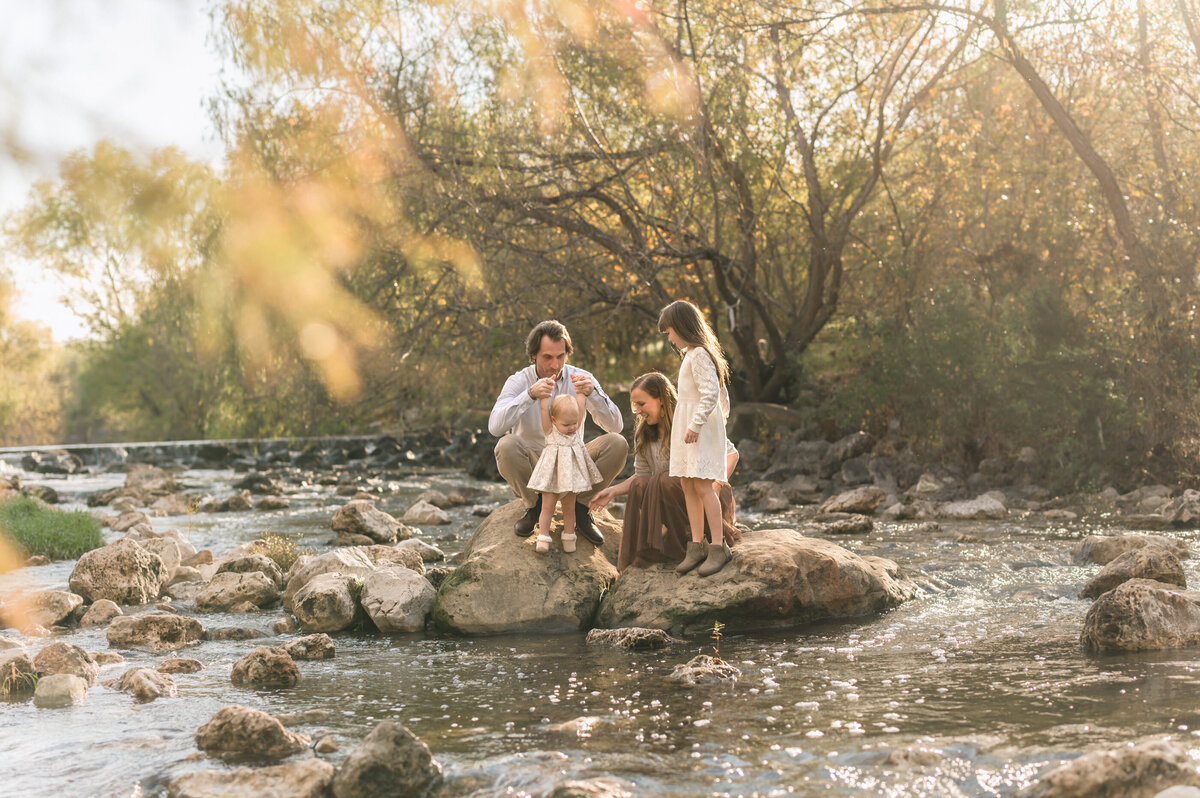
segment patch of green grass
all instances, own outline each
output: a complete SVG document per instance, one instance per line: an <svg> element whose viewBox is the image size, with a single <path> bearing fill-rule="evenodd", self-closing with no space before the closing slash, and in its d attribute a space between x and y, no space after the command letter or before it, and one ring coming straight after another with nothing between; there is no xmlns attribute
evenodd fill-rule
<svg viewBox="0 0 1200 798"><path fill-rule="evenodd" d="M253 551L265 555L279 566L285 576L292 566L301 555L311 555L315 553L311 548L299 549L295 540L290 538L275 534L268 533L252 543Z"/></svg>
<svg viewBox="0 0 1200 798"><path fill-rule="evenodd" d="M88 513L79 511L69 512L54 509L31 497L17 496L0 502L0 533L13 542L26 557L40 555L56 560L77 558L87 552L104 545L100 523Z"/></svg>
<svg viewBox="0 0 1200 798"><path fill-rule="evenodd" d="M0 674L0 697L7 697L29 695L34 692L39 678L37 674L19 670L14 663L9 663L5 672Z"/></svg>

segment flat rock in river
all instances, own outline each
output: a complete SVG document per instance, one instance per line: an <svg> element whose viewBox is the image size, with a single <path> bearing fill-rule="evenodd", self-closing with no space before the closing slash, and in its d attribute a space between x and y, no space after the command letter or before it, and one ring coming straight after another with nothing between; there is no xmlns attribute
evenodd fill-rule
<svg viewBox="0 0 1200 798"><path fill-rule="evenodd" d="M514 501L493 512L478 528L467 545L463 563L441 583L432 612L434 623L442 629L463 634L489 634L519 632L565 633L589 629L602 595L618 573L604 552L579 537L575 553L563 553L556 531L550 553L537 554L534 537L518 538L513 531L515 523L525 510L521 502ZM596 513L593 519L609 541L619 538L620 529L607 513Z"/></svg>
<svg viewBox="0 0 1200 798"><path fill-rule="evenodd" d="M749 530L735 547L732 561L716 574L705 578L693 573L679 577L669 565L625 569L602 601L596 625L603 627L648 627L680 632L710 627L715 619L737 629L801 626L824 619L861 617L895 607L914 596L915 586L899 574L895 563L878 557L862 557L828 540L806 537L792 529Z"/></svg>

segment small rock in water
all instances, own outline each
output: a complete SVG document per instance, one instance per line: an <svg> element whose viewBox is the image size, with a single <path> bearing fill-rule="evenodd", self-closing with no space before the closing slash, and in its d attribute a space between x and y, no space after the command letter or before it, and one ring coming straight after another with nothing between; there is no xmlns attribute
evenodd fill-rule
<svg viewBox="0 0 1200 798"><path fill-rule="evenodd" d="M382 721L347 758L335 776L333 792L339 798L366 798L379 795L422 795L441 779L442 768L433 758L428 746L405 727L392 721Z"/></svg>
<svg viewBox="0 0 1200 798"><path fill-rule="evenodd" d="M259 768L237 768L233 770L204 770L187 774L171 781L169 787L169 798L212 798L225 797L256 798L270 796L287 796L291 798L315 798L328 795L334 772L333 765L318 759L310 758L278 765Z"/></svg>
<svg viewBox="0 0 1200 798"><path fill-rule="evenodd" d="M231 680L234 684L257 687L292 687L300 680L300 673L292 658L284 648L260 646L236 662L232 669Z"/></svg>
<svg viewBox="0 0 1200 798"><path fill-rule="evenodd" d="M223 627L210 631L210 639L216 641L237 641L267 637L267 634L259 630L246 627L235 627Z"/></svg>
<svg viewBox="0 0 1200 798"><path fill-rule="evenodd" d="M71 674L84 679L88 686L95 684L99 669L98 664L85 650L69 643L58 641L40 650L33 661L36 668L41 674Z"/></svg>
<svg viewBox="0 0 1200 798"><path fill-rule="evenodd" d="M1200 786L1200 772L1184 746L1164 740L1154 740L1134 745L1086 754L1053 770L1019 794L1024 798L1062 798L1092 796L1152 796L1172 786Z"/></svg>
<svg viewBox="0 0 1200 798"><path fill-rule="evenodd" d="M197 746L208 755L228 759L279 759L307 749L312 741L308 736L288 731L277 719L263 712L238 705L232 705L220 709L212 719L198 730L195 735Z"/></svg>
<svg viewBox="0 0 1200 798"><path fill-rule="evenodd" d="M607 645L621 647L630 650L650 650L661 649L679 641L660 629L640 628L634 627L617 629L593 629L587 634L586 642L590 644Z"/></svg>
<svg viewBox="0 0 1200 798"><path fill-rule="evenodd" d="M126 659L121 655L115 652L109 651L96 651L90 653L92 657L100 667L116 664L126 663Z"/></svg>
<svg viewBox="0 0 1200 798"><path fill-rule="evenodd" d="M38 680L33 697L33 704L40 708L61 708L80 703L86 698L88 690L88 682L81 678L72 674L64 673L45 675Z"/></svg>
<svg viewBox="0 0 1200 798"><path fill-rule="evenodd" d="M300 629L294 617L289 616L285 618L279 619L273 622L270 627L273 632L278 635L294 633Z"/></svg>
<svg viewBox="0 0 1200 798"><path fill-rule="evenodd" d="M873 522L871 518L865 515L857 514L827 514L819 519L823 524L822 531L831 534L847 534L866 533L873 530Z"/></svg>
<svg viewBox="0 0 1200 798"><path fill-rule="evenodd" d="M329 635L324 633L316 633L292 640L285 643L281 646L294 660L312 660L331 659L335 657L335 646Z"/></svg>
<svg viewBox="0 0 1200 798"><path fill-rule="evenodd" d="M141 703L149 702L163 696L173 696L177 694L174 682L169 675L144 667L135 667L128 670L118 678L104 682L104 686L114 689L129 692Z"/></svg>
<svg viewBox="0 0 1200 798"><path fill-rule="evenodd" d="M24 564L27 567L34 567L47 565L51 563L50 558L44 555L33 555L26 560Z"/></svg>
<svg viewBox="0 0 1200 798"><path fill-rule="evenodd" d="M318 753L323 753L327 754L336 752L339 748L338 744L329 736L327 735L318 740L313 749Z"/></svg>
<svg viewBox="0 0 1200 798"><path fill-rule="evenodd" d="M884 760L884 764L901 767L921 767L938 764L945 758L943 752L937 749L932 749L919 746L914 746L890 751Z"/></svg>
<svg viewBox="0 0 1200 798"><path fill-rule="evenodd" d="M198 660L191 658L170 658L161 663L158 668L159 672L167 674L180 673L193 673L198 672L204 668L203 664Z"/></svg>
<svg viewBox="0 0 1200 798"><path fill-rule="evenodd" d="M984 543L983 539L978 536L959 532L961 533L956 533L954 540L959 543Z"/></svg>
<svg viewBox="0 0 1200 798"><path fill-rule="evenodd" d="M108 599L100 599L91 605L80 620L79 628L93 628L107 625L112 619L123 614L119 606Z"/></svg>
<svg viewBox="0 0 1200 798"><path fill-rule="evenodd" d="M741 677L741 671L737 667L708 655L698 655L687 663L676 665L669 677L689 685L725 683L734 683Z"/></svg>
<svg viewBox="0 0 1200 798"><path fill-rule="evenodd" d="M328 710L318 709L312 709L304 711L291 713L281 713L273 716L282 724L286 726L308 723L320 723L328 720L331 714Z"/></svg>

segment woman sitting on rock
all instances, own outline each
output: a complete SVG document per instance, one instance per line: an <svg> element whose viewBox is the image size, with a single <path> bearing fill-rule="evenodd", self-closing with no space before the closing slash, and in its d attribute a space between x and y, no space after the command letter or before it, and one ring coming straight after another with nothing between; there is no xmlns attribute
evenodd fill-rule
<svg viewBox="0 0 1200 798"><path fill-rule="evenodd" d="M605 506L616 496L627 495L617 567L622 571L630 566L645 567L657 563L675 563L683 560L690 537L686 503L680 478L669 476L671 425L677 399L675 388L666 376L656 371L638 377L631 386L630 394L632 409L637 418L634 434L635 467L633 476L623 482L606 488L595 495L588 506L594 512ZM735 505L730 484L718 481L714 486L721 504L724 540L731 544L741 538L734 525ZM731 473L739 457L730 443L727 449L727 473Z"/></svg>

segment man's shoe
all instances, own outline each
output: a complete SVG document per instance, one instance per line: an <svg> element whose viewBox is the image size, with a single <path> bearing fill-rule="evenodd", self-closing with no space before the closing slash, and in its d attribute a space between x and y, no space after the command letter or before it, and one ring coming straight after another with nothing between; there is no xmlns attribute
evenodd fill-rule
<svg viewBox="0 0 1200 798"><path fill-rule="evenodd" d="M676 573L681 575L685 574L693 569L706 559L708 551L707 543L704 541L696 542L690 540L687 546L685 558L675 569Z"/></svg>
<svg viewBox="0 0 1200 798"><path fill-rule="evenodd" d="M541 512L541 498L540 495L534 506L526 510L524 514L516 523L515 527L516 535L523 538L528 537L531 535L536 525Z"/></svg>
<svg viewBox="0 0 1200 798"><path fill-rule="evenodd" d="M697 568L696 573L702 577L706 577L716 573L722 569L732 558L732 553L730 548L727 543L723 541L720 546L709 544L707 559Z"/></svg>
<svg viewBox="0 0 1200 798"><path fill-rule="evenodd" d="M575 502L576 518L576 524L577 534L597 547L602 547L604 544L604 539L602 534L595 526L593 520L587 507L579 502Z"/></svg>

